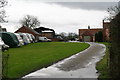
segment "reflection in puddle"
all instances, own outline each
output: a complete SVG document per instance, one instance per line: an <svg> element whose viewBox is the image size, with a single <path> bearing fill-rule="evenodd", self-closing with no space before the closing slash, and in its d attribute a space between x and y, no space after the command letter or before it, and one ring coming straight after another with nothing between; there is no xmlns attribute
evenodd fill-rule
<svg viewBox="0 0 120 80"><path fill-rule="evenodd" d="M103 56L106 49L104 45L100 45L95 43L90 43L91 46L87 49L86 50L79 53L70 57L59 62L49 67L41 69L37 71L27 75L24 77L22 78L97 78L99 74L98 74L96 69L95 68L96 62L98 62L102 57Z"/></svg>

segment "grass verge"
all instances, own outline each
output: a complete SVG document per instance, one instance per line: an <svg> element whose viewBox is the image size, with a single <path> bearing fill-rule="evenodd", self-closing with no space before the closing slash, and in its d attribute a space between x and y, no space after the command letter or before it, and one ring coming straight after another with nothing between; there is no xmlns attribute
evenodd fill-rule
<svg viewBox="0 0 120 80"><path fill-rule="evenodd" d="M101 80L103 80L107 78L109 78L109 74L108 70L109 72L108 68L108 64L109 52L109 48L108 50L109 43L105 42L100 42L100 43L105 45L106 46L106 50L105 55L102 60L97 63L96 68L100 74L98 78Z"/></svg>
<svg viewBox="0 0 120 80"><path fill-rule="evenodd" d="M53 64L53 63L57 63L56 62L72 55L84 50L89 47L89 44L85 43L76 43L60 42L44 42L42 43L36 43L28 44L28 45L17 48L11 48L7 51L4 52L4 54L9 54L8 65L7 74L7 78L19 78L29 73L42 68L45 67L46 67Z"/></svg>

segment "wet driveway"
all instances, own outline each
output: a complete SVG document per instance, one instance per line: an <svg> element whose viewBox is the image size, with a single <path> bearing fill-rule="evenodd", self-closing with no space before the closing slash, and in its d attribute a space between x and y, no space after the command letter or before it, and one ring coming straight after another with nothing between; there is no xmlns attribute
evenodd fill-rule
<svg viewBox="0 0 120 80"><path fill-rule="evenodd" d="M23 77L24 78L97 78L99 74L97 72L96 74L97 70L95 68L96 63L102 58L105 53L106 47L105 49L105 45L100 44L96 43L91 43L93 42L89 43L90 45L91 46L87 49L81 52L77 53L77 54L63 60L53 65L46 68L44 68L29 74Z"/></svg>

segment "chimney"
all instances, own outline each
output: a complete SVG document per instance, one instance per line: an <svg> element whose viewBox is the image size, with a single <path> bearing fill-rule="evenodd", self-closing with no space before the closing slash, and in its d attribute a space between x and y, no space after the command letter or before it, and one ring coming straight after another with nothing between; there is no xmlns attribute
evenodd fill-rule
<svg viewBox="0 0 120 80"><path fill-rule="evenodd" d="M103 19L103 24L105 21L105 19Z"/></svg>
<svg viewBox="0 0 120 80"><path fill-rule="evenodd" d="M88 30L90 30L90 26L88 26Z"/></svg>

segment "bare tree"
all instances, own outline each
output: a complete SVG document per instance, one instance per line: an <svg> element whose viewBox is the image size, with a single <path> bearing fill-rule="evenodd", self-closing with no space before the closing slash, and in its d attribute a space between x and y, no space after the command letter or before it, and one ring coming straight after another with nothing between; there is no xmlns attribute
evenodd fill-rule
<svg viewBox="0 0 120 80"><path fill-rule="evenodd" d="M115 17L120 11L120 2L118 2L118 5L108 8L107 12L108 11L110 15L111 16L107 19L112 20L114 17L115 19Z"/></svg>
<svg viewBox="0 0 120 80"><path fill-rule="evenodd" d="M2 65L2 68L0 68L0 80L2 76L2 78L6 78L7 75L7 70L8 70L8 58L9 58L9 54L4 54L2 53L2 54L0 53L0 61L2 61L2 62L0 62L0 65ZM5 15L5 11L4 8L8 3L7 0L0 0L0 23L3 23L3 22L8 22L5 20L6 15ZM0 24L0 33L2 31L2 27L1 24ZM1 57L3 57L1 58ZM1 69L2 69L2 70ZM1 72L2 71L2 72Z"/></svg>
<svg viewBox="0 0 120 80"><path fill-rule="evenodd" d="M63 32L62 31L59 35L63 38L64 41L67 41L67 33Z"/></svg>
<svg viewBox="0 0 120 80"><path fill-rule="evenodd" d="M68 33L62 32L58 35L62 35L61 36L64 40L65 41L72 40L76 40L74 39L79 37L78 36L76 33L70 32Z"/></svg>
<svg viewBox="0 0 120 80"><path fill-rule="evenodd" d="M29 15L27 15L20 21L22 25L22 26L31 27L29 28L34 28L41 25L40 24L40 23L38 19L37 18L37 17Z"/></svg>
<svg viewBox="0 0 120 80"><path fill-rule="evenodd" d="M68 34L69 39L70 38L78 38L78 35L76 33L70 32Z"/></svg>
<svg viewBox="0 0 120 80"><path fill-rule="evenodd" d="M68 33L62 32L58 35L61 35L63 38L67 36L67 34Z"/></svg>
<svg viewBox="0 0 120 80"><path fill-rule="evenodd" d="M70 32L69 31L67 38L68 36L68 40L74 40L79 37L78 36L76 33Z"/></svg>
<svg viewBox="0 0 120 80"><path fill-rule="evenodd" d="M0 23L6 22L6 20L4 18L6 17L4 7L9 3L5 0L0 0Z"/></svg>

